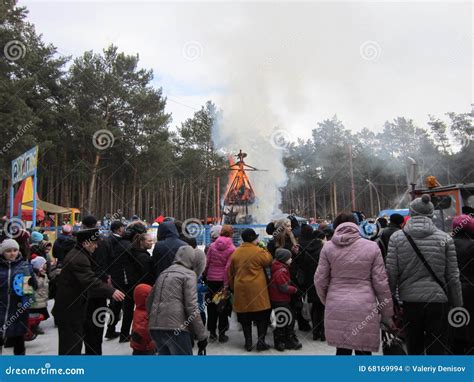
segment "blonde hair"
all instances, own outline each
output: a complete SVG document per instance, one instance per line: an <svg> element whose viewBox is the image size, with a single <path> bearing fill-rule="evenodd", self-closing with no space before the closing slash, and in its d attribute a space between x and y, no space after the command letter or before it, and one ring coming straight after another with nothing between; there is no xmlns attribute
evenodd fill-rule
<svg viewBox="0 0 474 382"><path fill-rule="evenodd" d="M289 233L286 228L286 227L289 223L291 226L291 221L287 218L283 218L285 219L280 219L275 222L275 230L273 234L275 242L275 246L278 248L284 247L286 245L285 244L287 236L290 240L293 246L297 246L297 242L296 239L291 231Z"/></svg>

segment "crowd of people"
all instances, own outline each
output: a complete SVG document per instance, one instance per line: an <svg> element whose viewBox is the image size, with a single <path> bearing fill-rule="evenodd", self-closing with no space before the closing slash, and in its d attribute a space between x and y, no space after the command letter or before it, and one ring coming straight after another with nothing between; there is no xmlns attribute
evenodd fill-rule
<svg viewBox="0 0 474 382"><path fill-rule="evenodd" d="M59 338L58 355L86 354L102 355L103 338L130 344L133 355L192 355L195 346L199 354L205 354L208 342L227 343L231 316L234 312L243 334L242 347L247 351L263 352L272 348L267 339L272 330L274 347L277 351L300 350L305 344L298 337L296 328L307 333L313 341L325 341L334 348L337 355L369 355L380 350L381 328L404 340L408 354L474 354L474 216L470 214L456 216L451 234L438 230L433 223L434 207L427 195L411 201L409 220L394 213L376 235L365 236L357 215L351 212L340 213L330 225L301 224L292 216L269 223L266 228L268 236L265 241L251 227L237 232L231 225L211 226L211 243L202 249L179 221L165 221L159 225L156 238L149 233L145 223L136 218L128 225L119 220L110 222L110 234L103 236L93 216L84 217L80 231L66 224L52 246L41 232L18 231L11 237L2 233L0 245L0 347L11 346L15 355L25 354L25 342L43 333L40 322L50 318L47 300L54 299L52 314ZM470 318L465 325L453 325L450 318L452 310L460 308ZM105 312L109 320L99 319L97 314ZM255 327L257 342L251 333ZM241 245L235 246L237 235Z"/></svg>

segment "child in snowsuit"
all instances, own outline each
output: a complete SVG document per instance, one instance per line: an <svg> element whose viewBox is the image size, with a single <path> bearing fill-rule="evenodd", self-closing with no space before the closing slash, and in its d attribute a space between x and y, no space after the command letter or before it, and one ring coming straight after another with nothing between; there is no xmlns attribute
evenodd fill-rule
<svg viewBox="0 0 474 382"><path fill-rule="evenodd" d="M273 333L274 337L274 343L275 349L279 351L290 350L297 350L302 348L302 344L299 341L294 330L295 320L295 314L291 307L291 296L300 293L296 287L291 284L289 266L291 263L291 252L283 248L278 248L275 252L275 258L272 264L271 271L271 280L269 286L269 294L271 302L276 318L276 327Z"/></svg>
<svg viewBox="0 0 474 382"><path fill-rule="evenodd" d="M38 287L35 292L34 297L35 301L31 307L30 314L40 314L43 316L43 320L47 320L50 316L47 308L48 304L49 288L49 282L46 274L47 260L40 256L38 256L31 261L31 262L37 281ZM44 334L43 330L39 327L38 323L33 329L34 333L39 334Z"/></svg>
<svg viewBox="0 0 474 382"><path fill-rule="evenodd" d="M148 327L148 314L146 308L146 301L152 290L151 286L147 284L138 284L134 290L134 301L136 305L133 317L133 321L131 339L130 345L133 350L133 355L154 355L156 352L156 347L150 335Z"/></svg>
<svg viewBox="0 0 474 382"><path fill-rule="evenodd" d="M5 340L9 340L15 355L25 355L24 335L28 332L28 312L31 305L34 301L33 294L33 290L37 285L31 267L28 262L24 260L20 252L18 243L12 239L6 239L0 245L0 354Z"/></svg>

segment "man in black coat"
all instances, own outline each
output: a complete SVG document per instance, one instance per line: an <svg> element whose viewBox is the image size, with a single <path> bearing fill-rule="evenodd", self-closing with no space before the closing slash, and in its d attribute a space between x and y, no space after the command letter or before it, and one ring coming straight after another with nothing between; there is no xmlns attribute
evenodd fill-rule
<svg viewBox="0 0 474 382"><path fill-rule="evenodd" d="M397 213L393 213L395 214L390 215L390 221L387 227L383 229L379 238L377 242L382 253L384 260L385 260L387 253L389 241L391 236L396 232L401 229L404 222L403 216Z"/></svg>
<svg viewBox="0 0 474 382"><path fill-rule="evenodd" d="M311 316L313 340L318 340L325 341L324 320L325 307L320 300L315 288L314 281L314 277L319 263L320 253L323 247L323 240L325 236L324 232L317 230L314 231L310 225L303 225L301 229L300 246L301 267L303 271L303 286L304 284L303 290L307 295L308 303L312 303Z"/></svg>
<svg viewBox="0 0 474 382"><path fill-rule="evenodd" d="M154 277L155 281L161 273L163 271L173 264L175 255L179 248L179 247L187 245L187 243L179 239L179 234L174 222L170 221L159 224L157 236L158 241L155 245L152 256L152 261L155 273Z"/></svg>
<svg viewBox="0 0 474 382"><path fill-rule="evenodd" d="M113 303L110 308L112 309L114 321L109 324L105 338L114 338L116 335L115 329L120 317L120 311L123 310L123 316L119 342L128 342L130 339L130 330L133 319L134 304L133 293L135 286L142 281L142 271L140 262L135 259L132 250L132 242L136 236L146 232L146 226L140 221L134 221L127 227L122 236L118 234L119 224L112 223L113 234L109 237L110 256L107 262L107 269L110 274L113 285L125 294L125 298L122 303Z"/></svg>
<svg viewBox="0 0 474 382"><path fill-rule="evenodd" d="M119 301L124 300L124 294L99 279L92 269L93 259L93 254L96 249L99 238L99 229L89 229L77 232L77 244L64 259L62 270L58 278L58 288L54 307L52 312L58 327L59 341L58 355L80 355L81 353L87 309L87 303L90 296L109 298Z"/></svg>

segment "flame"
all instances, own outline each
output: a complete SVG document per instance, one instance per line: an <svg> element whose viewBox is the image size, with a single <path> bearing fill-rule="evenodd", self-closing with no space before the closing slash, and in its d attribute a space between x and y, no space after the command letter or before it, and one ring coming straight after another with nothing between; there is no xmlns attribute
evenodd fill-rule
<svg viewBox="0 0 474 382"><path fill-rule="evenodd" d="M234 178L235 171L229 171L228 178L228 180L225 193L224 192L224 196L227 195L228 192L232 184L232 182ZM231 166L235 164L235 160L233 159L232 155L229 154L228 157L229 162L229 166Z"/></svg>
<svg viewBox="0 0 474 382"><path fill-rule="evenodd" d="M224 202L231 205L235 204L239 204L241 202L246 202L253 203L255 199L255 195L244 167L245 164L242 158L238 163L239 164L238 169L230 171L228 181ZM231 156L229 158L230 166L232 166L236 163Z"/></svg>

